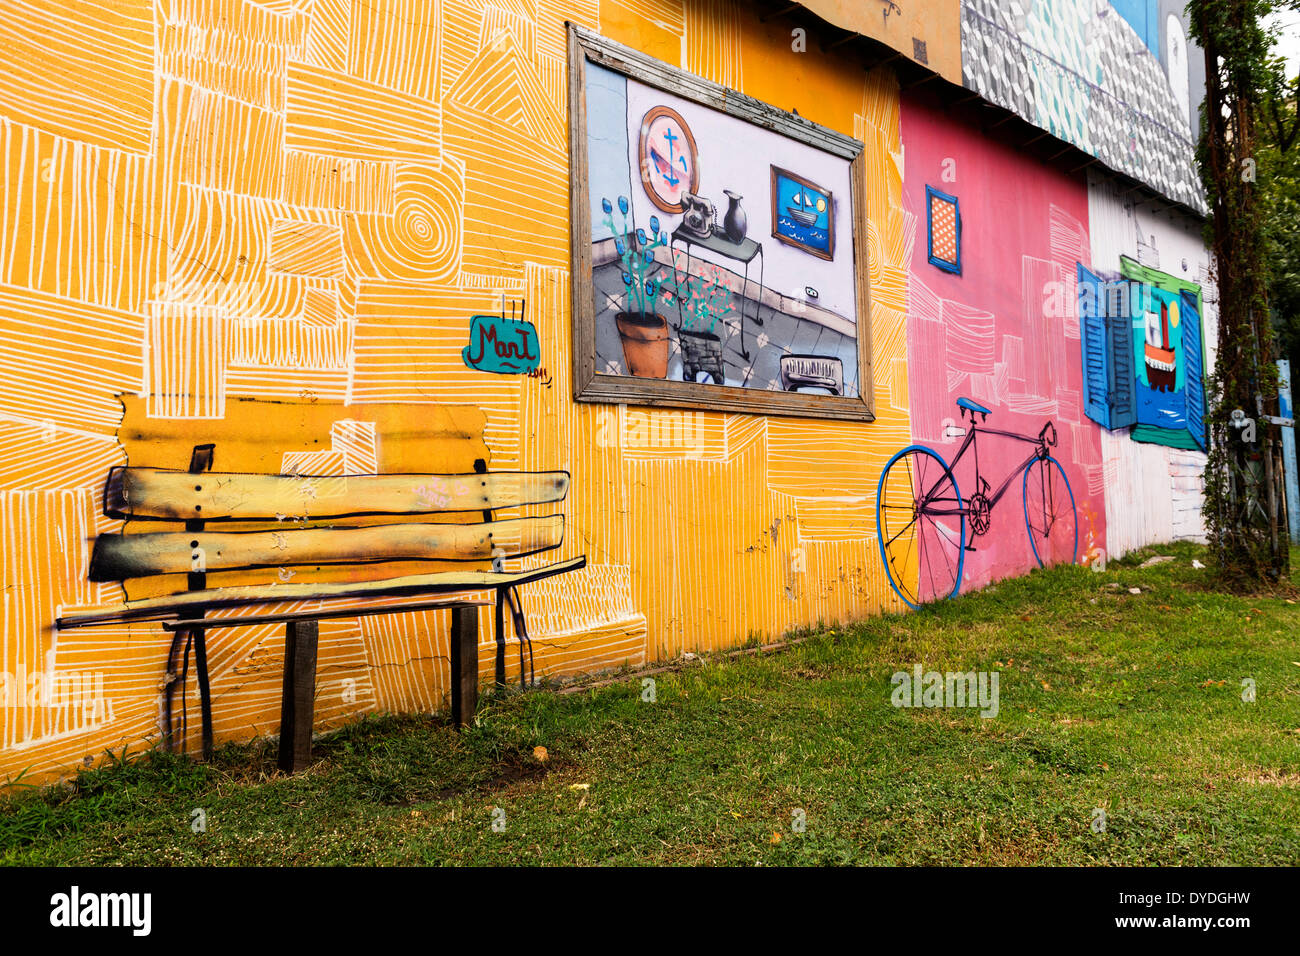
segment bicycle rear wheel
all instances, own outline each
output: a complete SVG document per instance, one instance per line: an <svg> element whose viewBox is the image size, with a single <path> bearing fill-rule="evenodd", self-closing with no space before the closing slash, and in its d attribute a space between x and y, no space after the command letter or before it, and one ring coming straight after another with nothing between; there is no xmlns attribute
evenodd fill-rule
<svg viewBox="0 0 1300 956"><path fill-rule="evenodd" d="M1042 567L1076 562L1078 542L1077 515L1073 494L1063 468L1054 458L1049 456L1030 462L1025 469L1022 482L1026 528L1035 557Z"/></svg>
<svg viewBox="0 0 1300 956"><path fill-rule="evenodd" d="M878 539L883 563L892 587L909 607L918 608L927 602L950 598L958 592L964 561L966 533L965 513L957 484L951 470L937 453L923 446L913 445L898 452L885 466L878 485L877 508Z"/></svg>

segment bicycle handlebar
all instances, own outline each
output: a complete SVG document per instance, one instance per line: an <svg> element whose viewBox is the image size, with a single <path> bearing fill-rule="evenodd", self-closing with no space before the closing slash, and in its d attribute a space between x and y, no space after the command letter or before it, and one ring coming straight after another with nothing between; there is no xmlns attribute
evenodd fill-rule
<svg viewBox="0 0 1300 956"><path fill-rule="evenodd" d="M1049 420L1039 434L1039 438L1046 447L1055 447L1057 443L1057 433L1054 424Z"/></svg>

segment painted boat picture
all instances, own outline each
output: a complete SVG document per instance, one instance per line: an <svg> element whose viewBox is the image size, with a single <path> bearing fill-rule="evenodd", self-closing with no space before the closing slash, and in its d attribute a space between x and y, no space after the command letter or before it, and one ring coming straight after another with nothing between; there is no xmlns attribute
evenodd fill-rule
<svg viewBox="0 0 1300 956"><path fill-rule="evenodd" d="M814 226L820 215L815 202L802 190L793 197L794 205L787 205L787 213L801 225L808 227ZM825 199L818 200L824 204Z"/></svg>
<svg viewBox="0 0 1300 956"><path fill-rule="evenodd" d="M772 235L781 242L823 259L834 260L834 204L832 192L786 169L771 166Z"/></svg>

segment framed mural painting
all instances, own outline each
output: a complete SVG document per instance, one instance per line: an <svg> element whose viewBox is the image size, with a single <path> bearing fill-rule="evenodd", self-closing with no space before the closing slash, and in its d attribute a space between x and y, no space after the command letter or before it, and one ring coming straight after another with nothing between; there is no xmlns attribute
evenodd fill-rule
<svg viewBox="0 0 1300 956"><path fill-rule="evenodd" d="M569 45L574 398L583 401L860 420L873 420L863 143L701 78L570 24Z"/></svg>

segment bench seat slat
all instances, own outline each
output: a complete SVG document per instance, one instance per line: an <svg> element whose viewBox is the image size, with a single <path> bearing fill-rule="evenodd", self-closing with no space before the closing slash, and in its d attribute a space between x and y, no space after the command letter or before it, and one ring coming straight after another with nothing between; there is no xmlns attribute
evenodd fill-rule
<svg viewBox="0 0 1300 956"><path fill-rule="evenodd" d="M200 627L207 631L221 628L240 627L268 623L287 623L293 621L338 619L433 610L453 610L457 608L491 606L492 602L485 600L472 600L455 597L439 599L416 599L411 603L369 607L344 606L324 607L317 606L306 610L239 616L171 619L161 623L165 631L172 631Z"/></svg>
<svg viewBox="0 0 1300 956"><path fill-rule="evenodd" d="M196 475L183 471L118 466L111 470L104 496L104 512L112 517L176 520L269 520L284 516L319 518L379 514L421 514L494 510L557 502L565 497L570 479L567 472L501 472L449 475L430 474L306 476L208 472Z"/></svg>
<svg viewBox="0 0 1300 956"><path fill-rule="evenodd" d="M73 613L59 617L56 627L64 629L129 621L165 621L202 609L253 605L286 601L362 598L496 589L518 585L585 567L587 558L582 556L527 571L508 573L485 571L448 571L361 582L284 584L233 586L191 591L126 603L120 607Z"/></svg>
<svg viewBox="0 0 1300 956"><path fill-rule="evenodd" d="M306 565L369 563L397 560L479 561L494 558L497 548L505 557L519 557L558 547L563 541L564 519L562 514L542 517L508 519L468 524L435 524L423 523L239 532L168 532L100 535L95 543L88 579L102 583L156 574L189 572L194 549L201 547L206 571Z"/></svg>

